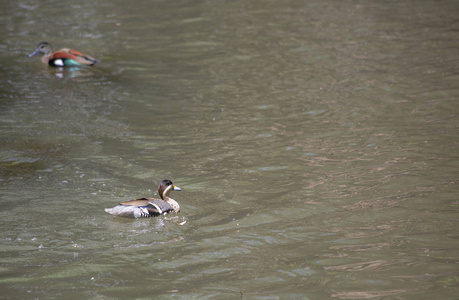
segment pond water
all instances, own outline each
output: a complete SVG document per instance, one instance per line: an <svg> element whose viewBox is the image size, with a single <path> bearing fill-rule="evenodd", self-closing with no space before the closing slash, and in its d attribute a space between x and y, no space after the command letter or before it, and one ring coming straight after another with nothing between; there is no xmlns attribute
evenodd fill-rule
<svg viewBox="0 0 459 300"><path fill-rule="evenodd" d="M0 299L456 299L459 289L459 224L459 150L459 69L457 1L144 1L72 1L1 1L0 86ZM119 218L105 213L103 209L134 198L157 195L157 184L163 179L170 179L183 190L171 194L182 206L180 214L148 219ZM51 43L55 49L71 46L102 61L94 67L62 70L42 65L38 57L27 57L42 40Z"/></svg>

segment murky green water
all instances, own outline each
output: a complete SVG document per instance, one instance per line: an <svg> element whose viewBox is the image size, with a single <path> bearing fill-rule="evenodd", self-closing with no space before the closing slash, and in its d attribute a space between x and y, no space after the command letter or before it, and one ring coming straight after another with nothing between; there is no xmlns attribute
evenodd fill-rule
<svg viewBox="0 0 459 300"><path fill-rule="evenodd" d="M0 84L0 299L431 299L455 299L459 291L458 192L459 62L457 31L458 1L131 1L74 1L10 1L1 3ZM183 208L178 216L137 220L117 218L104 212L104 208L137 197L157 195L156 184L167 177L183 189L173 195ZM41 40L50 42L55 48L74 47L103 61L95 67L76 71L52 69L27 56Z"/></svg>

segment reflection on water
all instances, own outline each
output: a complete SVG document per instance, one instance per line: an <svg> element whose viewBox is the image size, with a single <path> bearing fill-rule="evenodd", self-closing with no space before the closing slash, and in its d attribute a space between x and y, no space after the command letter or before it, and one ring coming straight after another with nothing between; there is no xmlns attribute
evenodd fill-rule
<svg viewBox="0 0 459 300"><path fill-rule="evenodd" d="M65 68L54 68L46 67L46 69L41 73L45 76L49 76L51 77L53 76L57 78L64 79L74 79L78 78L79 79L86 76L88 77L92 77L93 74L89 73L90 72L85 72L85 69L77 67Z"/></svg>
<svg viewBox="0 0 459 300"><path fill-rule="evenodd" d="M0 3L6 28L1 49L3 70L0 83L0 202L1 294L23 299L98 298L216 298L407 299L432 298L453 299L457 293L457 126L456 41L454 21L457 2L362 3L309 1L207 3L141 2L128 6L115 2L41 3ZM156 196L158 182L168 177L183 188L178 196L182 213L161 218L134 220L107 215L103 209L137 197ZM81 47L104 62L91 68L69 69L51 68L26 56L40 40L47 40L59 47Z"/></svg>

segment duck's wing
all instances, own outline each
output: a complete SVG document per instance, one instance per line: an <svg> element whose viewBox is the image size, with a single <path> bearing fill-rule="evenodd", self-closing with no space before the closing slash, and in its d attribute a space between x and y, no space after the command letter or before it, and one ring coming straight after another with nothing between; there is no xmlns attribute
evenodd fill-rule
<svg viewBox="0 0 459 300"><path fill-rule="evenodd" d="M163 208L160 206L152 204L151 201L162 201L157 199L149 198L143 198L124 202L112 208L105 209L106 212L115 215L123 217L141 218L144 217L152 217L157 216L164 213Z"/></svg>
<svg viewBox="0 0 459 300"><path fill-rule="evenodd" d="M149 201L156 200L153 198L138 198L140 199L132 200L120 203L120 205L137 206L147 206L149 205Z"/></svg>
<svg viewBox="0 0 459 300"><path fill-rule="evenodd" d="M174 208L168 203L162 200L158 199L151 199L148 201L150 206L152 206L161 214L172 212L174 211Z"/></svg>
<svg viewBox="0 0 459 300"><path fill-rule="evenodd" d="M105 211L110 214L122 217L135 218L148 217L155 216L155 214L150 214L149 210L147 208L139 206L119 205L116 206L112 208L106 208Z"/></svg>
<svg viewBox="0 0 459 300"><path fill-rule="evenodd" d="M75 50L67 48L64 48L57 51L50 57L51 60L56 59L64 59L72 60L78 64L85 65L94 65L94 64L99 62L99 60Z"/></svg>
<svg viewBox="0 0 459 300"><path fill-rule="evenodd" d="M141 207L147 209L151 216L152 215L157 215L167 213L173 211L174 211L174 209L171 205L164 201L159 199L149 198L141 198L139 199L133 200L120 203L120 205Z"/></svg>

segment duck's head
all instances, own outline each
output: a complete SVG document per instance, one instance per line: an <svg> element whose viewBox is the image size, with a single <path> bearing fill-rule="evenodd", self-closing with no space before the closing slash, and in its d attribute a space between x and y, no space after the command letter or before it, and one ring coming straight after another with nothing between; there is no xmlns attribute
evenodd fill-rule
<svg viewBox="0 0 459 300"><path fill-rule="evenodd" d="M172 190L178 191L182 190L180 188L176 186L169 180L162 180L158 187L158 193L163 200L164 200L166 196L167 198Z"/></svg>
<svg viewBox="0 0 459 300"><path fill-rule="evenodd" d="M41 42L37 47L35 51L27 56L32 57L38 54L42 54L45 56L50 56L53 52L52 48L49 43L45 42Z"/></svg>

